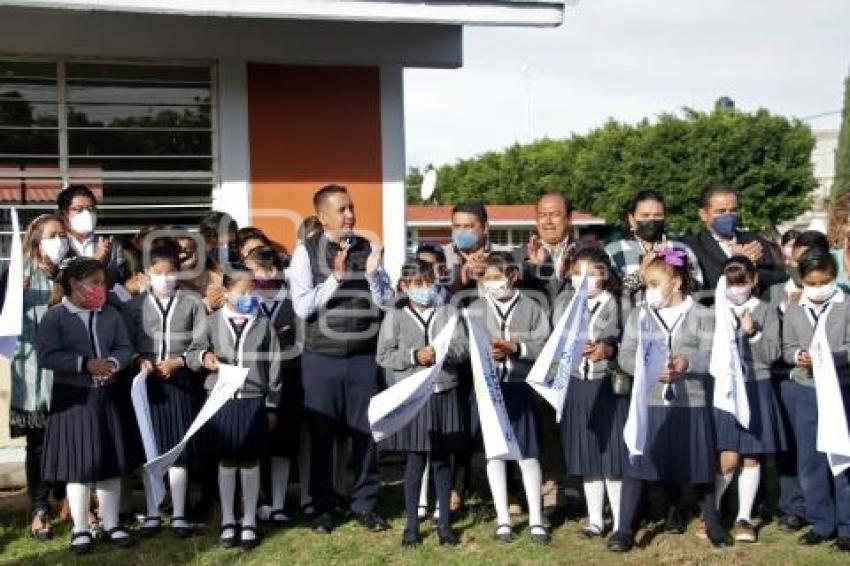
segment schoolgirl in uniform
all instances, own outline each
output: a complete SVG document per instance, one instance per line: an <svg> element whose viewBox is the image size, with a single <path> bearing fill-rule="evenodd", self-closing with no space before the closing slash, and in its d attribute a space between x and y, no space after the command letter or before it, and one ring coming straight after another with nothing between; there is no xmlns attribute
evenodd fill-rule
<svg viewBox="0 0 850 566"><path fill-rule="evenodd" d="M220 363L248 368L249 372L245 382L233 399L228 400L209 422L207 439L216 446L219 465L218 473L222 521L220 540L225 546L235 546L239 541L244 549L254 548L259 542L256 526L256 515L260 484L259 461L267 451L269 431L275 427L281 388L279 341L271 319L258 315L259 301L254 291L254 275L238 266L225 274L223 282L227 292L227 301L219 310L208 316L186 357L188 367L194 371L205 369L211 372L205 384L208 390L214 388ZM238 534L234 511L237 470L241 480L243 514Z"/></svg>
<svg viewBox="0 0 850 566"><path fill-rule="evenodd" d="M786 441L781 419L781 407L771 381L771 366L781 355L780 321L777 312L769 303L760 300L753 294L758 284L758 275L755 265L745 256L732 256L722 269L726 280L726 305L734 317L738 347L746 388L746 394L750 411L749 428L743 428L732 413L714 407L714 415L717 439L717 448L720 452L719 471L716 481L717 508L736 471L740 469L738 484L739 509L734 532L735 542L756 542L757 534L751 516L761 477L761 463L765 455L785 451Z"/></svg>
<svg viewBox="0 0 850 566"><path fill-rule="evenodd" d="M654 260L649 261L644 271L646 304L631 312L627 321L618 357L620 368L634 376L638 351L640 313L643 309L654 336L661 336L666 346L667 364L644 399L636 400L647 405L646 442L642 455L630 460L628 456L623 459L624 474L621 498L619 529L608 539L608 549L624 553L633 547L634 524L645 482L665 482L673 484L691 484L698 495L709 538L715 546L725 546L729 542L716 514L714 486L716 466L714 456L716 452L709 389L708 365L714 326L713 311L696 303L689 294L693 288L688 268L687 254L679 250L669 249L658 253Z"/></svg>
<svg viewBox="0 0 850 566"><path fill-rule="evenodd" d="M298 324L286 284L283 262L279 253L271 247L258 247L249 252L245 260L245 265L254 275L256 293L259 299L259 315L267 318L271 321L280 344L281 354L281 400L277 414L277 424L270 434L268 451L270 467L271 506L260 516L279 526L288 526L292 521L284 511L285 501L292 462L298 457L301 422L303 415L303 390L301 384L300 354L303 348L303 331L299 332Z"/></svg>
<svg viewBox="0 0 850 566"><path fill-rule="evenodd" d="M158 452L162 455L182 440L196 415L196 388L201 376L187 367L187 353L196 331L200 330L206 317L205 308L198 295L178 289L179 262L174 248L157 248L150 251L147 269L148 290L134 297L127 305L131 337L138 356L138 367L149 372L146 382L151 419ZM186 506L188 487L188 466L195 449L190 443L168 472L173 510L170 527L176 536L184 538L191 534L192 530L186 516ZM161 518L159 508L151 493L146 493L147 505L147 517L140 529L142 536L149 536L161 531Z"/></svg>
<svg viewBox="0 0 850 566"><path fill-rule="evenodd" d="M89 550L93 541L89 525L90 489L95 486L105 539L121 547L132 545L134 539L120 526L118 517L121 493L121 476L131 468L125 452L123 423L117 399L116 373L131 362L133 351L124 322L116 310L106 304L106 275L102 262L89 258L77 258L63 269L57 279L64 295L60 303L46 313L37 332L38 360L41 366L53 371L53 395L46 429L42 474L46 482L67 482L67 495L73 521L72 551L80 554Z"/></svg>
<svg viewBox="0 0 850 566"><path fill-rule="evenodd" d="M579 251L572 266L572 288L558 296L555 303L553 321L558 321L570 303L581 280L582 270L586 270L588 279L588 307L590 315L588 342L584 349L582 362L571 378L560 424L566 469L569 474L582 477L589 518L581 533L584 538L600 537L605 533L604 514L605 495L607 490L613 517L613 531L619 528L619 509L624 450L623 431L629 407L629 392L614 392L617 347L622 330L618 280L612 269L608 255L602 250L587 247Z"/></svg>
<svg viewBox="0 0 850 566"><path fill-rule="evenodd" d="M514 288L520 272L507 252L491 252L486 259L482 282L484 297L473 302L469 307L470 317L491 336L492 352L500 376L502 393L508 414L522 457L519 463L528 506L530 535L535 542L547 544L550 537L543 523L542 510L542 473L538 458L541 450L538 438L538 426L533 389L525 382L532 365L541 352L550 332L549 317L539 304ZM497 459L487 459L487 474L497 514L497 527L494 537L501 542L510 542L513 538L511 519L509 514L506 472L506 461Z"/></svg>
<svg viewBox="0 0 850 566"><path fill-rule="evenodd" d="M418 509L424 471L430 458L439 508L438 535L440 545L457 545L458 539L451 527L450 503L452 482L450 456L465 447L465 433L461 408L462 399L458 389L458 364L468 359L467 341L462 322L458 319L445 362L437 379L434 393L412 421L386 441L386 448L406 452L406 464L404 486L406 518L407 522L402 539L402 546L411 547L421 544ZM405 294L396 308L388 313L382 324L378 340L376 360L386 371L389 386L435 363L436 355L432 342L457 312L451 305L435 305L438 292L433 266L423 260L411 260L403 266L399 282L400 290Z"/></svg>
<svg viewBox="0 0 850 566"><path fill-rule="evenodd" d="M850 347L850 305L846 296L836 283L838 270L834 257L826 250L812 247L798 258L799 275L803 288L799 303L788 306L783 323L783 357L787 363L795 365L791 375L795 389L794 428L797 444L798 473L805 501L806 519L813 527L799 538L800 543L806 545L820 544L837 536L834 546L838 550L850 553L850 471L846 470L837 475L832 475L826 453L817 451L819 413L827 408L819 406L809 350L818 325L826 325L826 334L833 358L842 398L845 420L850 409L850 381L847 352Z"/></svg>

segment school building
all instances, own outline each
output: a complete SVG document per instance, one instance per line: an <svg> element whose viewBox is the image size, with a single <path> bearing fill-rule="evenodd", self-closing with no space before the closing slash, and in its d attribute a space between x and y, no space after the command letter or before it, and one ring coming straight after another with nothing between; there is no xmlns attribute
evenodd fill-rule
<svg viewBox="0 0 850 566"><path fill-rule="evenodd" d="M16 205L26 219L52 209L56 193L68 183L89 183L101 197L101 224L104 232L122 233L153 222L192 224L211 208L228 212L242 225L255 224L289 247L301 218L312 213L311 197L316 188L331 181L349 186L357 206L359 227L378 235L385 242L387 268L396 270L405 256L405 157L403 69L408 68L459 68L463 64L463 26L557 26L563 21L565 2L549 0L238 0L6 0L0 7L0 208ZM0 375L0 446L6 433L8 375Z"/></svg>

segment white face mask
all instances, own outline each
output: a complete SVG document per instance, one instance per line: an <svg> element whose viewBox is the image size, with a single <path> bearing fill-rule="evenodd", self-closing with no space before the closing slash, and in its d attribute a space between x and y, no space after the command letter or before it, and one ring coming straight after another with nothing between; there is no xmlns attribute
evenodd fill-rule
<svg viewBox="0 0 850 566"><path fill-rule="evenodd" d="M175 292L177 285L177 278L173 275L168 275L152 274L149 276L150 284L150 288L157 294L165 296L171 296Z"/></svg>
<svg viewBox="0 0 850 566"><path fill-rule="evenodd" d="M507 298L511 295L512 291L509 287L506 279L496 281L484 281L483 284L485 291L493 300L501 300Z"/></svg>
<svg viewBox="0 0 850 566"><path fill-rule="evenodd" d="M726 288L726 297L729 302L736 306L743 305L750 297L752 292L752 288L748 286L732 286Z"/></svg>
<svg viewBox="0 0 850 566"><path fill-rule="evenodd" d="M645 293L646 302L651 308L658 309L662 308L667 305L668 297L665 297L661 289L655 288L647 289Z"/></svg>
<svg viewBox="0 0 850 566"><path fill-rule="evenodd" d="M601 278L597 276L593 276L587 275L588 295L590 297L597 297L603 290L600 288ZM581 275L573 275L571 278L573 288L577 290L581 283L582 277Z"/></svg>
<svg viewBox="0 0 850 566"><path fill-rule="evenodd" d="M837 286L833 280L833 282L820 286L813 286L803 285L803 295L809 300L816 303L821 303L826 301L832 297L837 291Z"/></svg>
<svg viewBox="0 0 850 566"><path fill-rule="evenodd" d="M50 260L53 265L58 265L67 255L69 247L66 237L56 236L54 237L41 240L40 245L40 249L43 256Z"/></svg>
<svg viewBox="0 0 850 566"><path fill-rule="evenodd" d="M88 210L83 211L71 216L69 221L71 229L76 233L86 235L91 234L94 230L97 220L96 214Z"/></svg>

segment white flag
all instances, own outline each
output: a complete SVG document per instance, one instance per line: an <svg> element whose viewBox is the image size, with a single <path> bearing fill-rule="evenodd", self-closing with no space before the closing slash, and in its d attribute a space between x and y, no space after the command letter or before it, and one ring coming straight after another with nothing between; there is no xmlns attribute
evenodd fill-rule
<svg viewBox="0 0 850 566"><path fill-rule="evenodd" d="M643 455L646 447L647 437L648 407L648 396L657 381L660 374L666 366L669 355L667 345L662 333L656 329L646 308L641 308L638 315L638 344L636 352L635 373L633 380L633 388L628 415L624 429L624 439L629 452L630 460Z"/></svg>
<svg viewBox="0 0 850 566"><path fill-rule="evenodd" d="M22 331L23 317L23 260L21 236L18 216L15 208L9 209L12 228L12 236L9 261L7 269L7 278L4 303L0 315L0 355L10 360L14 357L18 339Z"/></svg>
<svg viewBox="0 0 850 566"><path fill-rule="evenodd" d="M368 410L368 416L373 437L378 442L390 436L408 424L425 405L433 392L437 378L443 366L454 331L459 319L454 315L448 323L438 334L433 343L436 355L435 363L431 366L418 371L402 380L371 398Z"/></svg>
<svg viewBox="0 0 850 566"><path fill-rule="evenodd" d="M243 385L250 369L231 365L219 364L218 378L205 403L181 441L166 453L147 462L144 466L145 473L150 476L152 482L162 482L163 477L178 458L193 435L199 431ZM156 503L161 503L162 499L158 499ZM164 496L164 486L161 492Z"/></svg>
<svg viewBox="0 0 850 566"><path fill-rule="evenodd" d="M809 352L811 356L815 387L818 418L816 448L818 452L826 453L833 476L838 476L850 467L850 433L848 429L846 409L844 405L840 386L826 332L826 321L829 311L820 316Z"/></svg>
<svg viewBox="0 0 850 566"><path fill-rule="evenodd" d="M750 421L750 409L746 391L742 364L736 332L736 319L727 304L726 293L727 282L725 276L720 276L715 291L715 324L709 370L714 379L713 406L719 409L732 414L743 428L748 429Z"/></svg>
<svg viewBox="0 0 850 566"><path fill-rule="evenodd" d="M522 458L507 412L495 368L495 363L492 356L491 342L486 332L479 328L469 315L468 311L464 310L464 316L468 325L470 354L473 374L473 383L485 450L486 459L518 460Z"/></svg>
<svg viewBox="0 0 850 566"><path fill-rule="evenodd" d="M567 308L558 321L554 331L550 336L527 377L527 383L554 408L556 415L556 422L560 422L569 384L571 372L578 369L582 361L582 354L589 335L588 282L585 274Z"/></svg>
<svg viewBox="0 0 850 566"><path fill-rule="evenodd" d="M147 462L156 459L159 455L151 418L149 403L146 386L148 375L148 370L142 370L134 377L131 387L131 398ZM156 502L161 502L165 496L165 488L162 475L154 477L149 473L144 473L142 477L146 492L150 492Z"/></svg>

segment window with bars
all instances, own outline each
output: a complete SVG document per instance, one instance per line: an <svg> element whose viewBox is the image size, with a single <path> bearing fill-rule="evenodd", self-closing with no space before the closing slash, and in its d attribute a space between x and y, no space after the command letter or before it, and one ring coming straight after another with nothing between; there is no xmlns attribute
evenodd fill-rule
<svg viewBox="0 0 850 566"><path fill-rule="evenodd" d="M193 224L209 209L217 175L214 66L208 65L122 63L64 60L42 61L0 60L0 208L19 207L23 224L36 215L53 210L56 195L63 186L80 182L91 187L100 200L99 224L103 232L126 233L148 223Z"/></svg>

